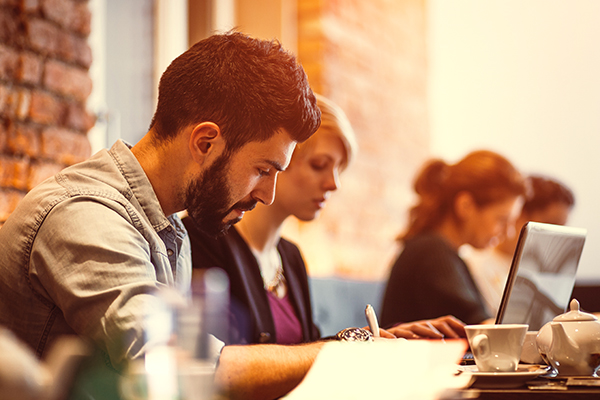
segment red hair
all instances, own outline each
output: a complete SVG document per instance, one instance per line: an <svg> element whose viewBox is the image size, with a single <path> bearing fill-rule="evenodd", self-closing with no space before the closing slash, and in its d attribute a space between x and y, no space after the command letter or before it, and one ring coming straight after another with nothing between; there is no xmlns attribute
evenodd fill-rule
<svg viewBox="0 0 600 400"><path fill-rule="evenodd" d="M454 212L453 207L455 197L458 193L465 192L470 193L477 205L482 207L514 197L527 194L527 187L525 179L507 159L493 151L481 150L470 153L457 163L450 165L438 158L427 162L416 178L413 188L419 197L418 203L410 209L408 228L405 233L399 236L398 240L404 240L426 231L434 229L449 215Z"/></svg>

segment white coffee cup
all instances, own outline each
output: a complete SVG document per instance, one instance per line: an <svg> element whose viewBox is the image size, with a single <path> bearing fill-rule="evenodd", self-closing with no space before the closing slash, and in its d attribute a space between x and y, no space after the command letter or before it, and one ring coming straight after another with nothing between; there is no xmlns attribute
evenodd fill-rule
<svg viewBox="0 0 600 400"><path fill-rule="evenodd" d="M465 327L467 336L477 367L480 372L515 372L518 366L528 325L524 324L485 324L481 325L469 325Z"/></svg>

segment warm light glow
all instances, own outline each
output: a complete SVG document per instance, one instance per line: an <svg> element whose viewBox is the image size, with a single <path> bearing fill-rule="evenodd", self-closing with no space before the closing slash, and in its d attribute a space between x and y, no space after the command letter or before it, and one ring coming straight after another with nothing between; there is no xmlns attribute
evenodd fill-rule
<svg viewBox="0 0 600 400"><path fill-rule="evenodd" d="M147 353L145 359L145 367L147 375L148 395L148 400L166 400L177 399L179 394L177 376L177 368L175 356L173 349L167 346L157 346Z"/></svg>
<svg viewBox="0 0 600 400"><path fill-rule="evenodd" d="M600 160L596 154L600 143L598 111L600 107L600 53L596 51L600 27L600 2L593 0L570 1L564 0L490 0L484 1L462 0L432 0L427 2L428 13L429 97L432 143L432 154L454 162L472 149L485 147L502 153L526 173L544 173L562 180L575 191L576 205L569 219L569 225L587 228L590 233L581 259L578 276L598 277L597 263L600 253L596 233L600 224L600 215L596 209L596 199L600 197Z"/></svg>

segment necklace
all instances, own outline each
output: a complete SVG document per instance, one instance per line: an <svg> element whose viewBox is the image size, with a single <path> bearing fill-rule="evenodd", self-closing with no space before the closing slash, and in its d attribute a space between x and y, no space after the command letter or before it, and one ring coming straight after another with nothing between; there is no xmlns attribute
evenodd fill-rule
<svg viewBox="0 0 600 400"><path fill-rule="evenodd" d="M263 286L266 291L270 292L280 298L285 294L285 279L281 257L278 251L275 248L274 251L267 257L262 256L253 250L259 264L260 273L263 281ZM264 274L268 271L274 271L274 276L270 279Z"/></svg>
<svg viewBox="0 0 600 400"><path fill-rule="evenodd" d="M248 245L258 264L261 277L263 282L263 286L266 291L273 294L279 298L283 298L286 293L286 282L284 274L281 256L276 247L272 247L271 251L263 252L259 251L250 244L249 237L241 226L236 228L240 235Z"/></svg>
<svg viewBox="0 0 600 400"><path fill-rule="evenodd" d="M265 281L264 275L263 278L264 289L274 294L279 295L280 289L285 283L285 278L283 273L283 269L280 255L279 258L280 262L278 263L275 275L270 281ZM262 272L261 275L262 277Z"/></svg>

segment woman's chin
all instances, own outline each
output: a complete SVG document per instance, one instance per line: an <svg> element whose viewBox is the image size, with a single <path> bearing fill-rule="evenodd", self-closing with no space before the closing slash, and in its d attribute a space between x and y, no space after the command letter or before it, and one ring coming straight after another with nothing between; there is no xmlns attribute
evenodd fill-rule
<svg viewBox="0 0 600 400"><path fill-rule="evenodd" d="M309 212L300 214L294 214L295 217L301 221L305 222L309 222L312 221L317 218L320 214L320 210L312 213Z"/></svg>

